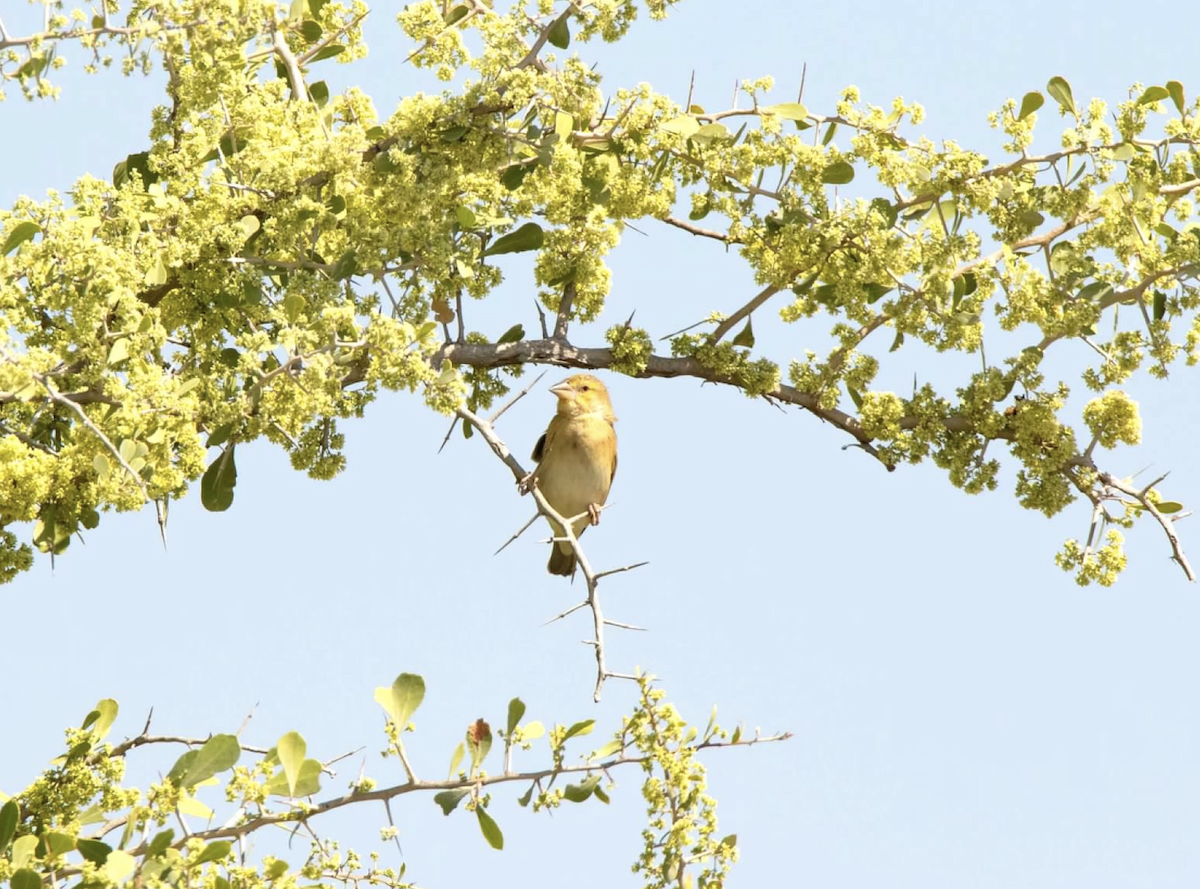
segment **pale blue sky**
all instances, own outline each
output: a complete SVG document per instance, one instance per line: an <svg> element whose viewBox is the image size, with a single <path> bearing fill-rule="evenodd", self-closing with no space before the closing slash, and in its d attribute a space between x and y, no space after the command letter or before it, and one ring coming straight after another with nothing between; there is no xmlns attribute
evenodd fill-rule
<svg viewBox="0 0 1200 889"><path fill-rule="evenodd" d="M1197 591L1169 561L1165 539L1148 525L1128 535L1132 565L1114 589L1079 589L1051 560L1064 537L1085 535L1089 510L1079 504L1051 522L1015 505L1010 464L996 493L968 498L931 465L886 472L813 417L687 380L636 381L609 375L622 450L612 509L585 540L593 563L605 567L649 558L650 566L604 584L610 616L652 628L648 634L611 634L609 658L615 669L649 668L688 718L703 724L714 702L725 722L796 732L790 743L708 756L723 831L739 834L743 857L728 885L750 887L1188 887L1200 880L1200 725ZM0 647L7 665L0 750L0 789L18 791L56 750L61 729L107 695L123 705L115 734L136 733L151 705L161 732L234 731L257 702L246 737L264 745L297 728L320 758L366 745L367 773L391 784L402 779L394 761L378 762L380 715L370 693L403 670L424 673L429 691L408 750L420 774L441 776L467 723L483 714L497 725L514 693L544 722L595 717L606 731L632 703L632 688L610 683L601 706L591 704L592 664L584 616L541 627L579 593L545 571L545 549L523 539L496 559L490 554L532 511L482 442L457 438L435 458L447 422L410 397L388 397L347 428L349 469L331 484L308 481L268 444L240 449L237 499L228 514L206 514L195 496L173 508L165 554L151 513L109 518L51 569L47 560L0 592ZM806 104L825 112L848 83L880 105L897 95L925 104L929 119L917 131L1000 155L986 112L1061 74L1078 98L1122 99L1130 83L1181 80L1192 95L1198 88L1192 4L871 2L840 5L687 0L663 23L640 22L623 45L580 48L604 72L606 93L645 80L682 101L694 67L697 102L713 108L728 103L736 79L775 75L779 101L791 100L807 61ZM640 839L639 774L620 772L612 806L568 807L549 820L516 807L517 790L499 792L491 810L507 835L504 853L492 852L462 813L444 820L429 799L407 798L394 807L411 876L424 886L627 886ZM0 110L0 202L97 173L144 145L158 81L79 77L81 57L73 52L59 103L28 105L15 94ZM589 346L631 311L657 337L747 300L753 284L741 259L672 229L644 222L613 255L614 291L603 318L572 336ZM1173 470L1167 493L1189 505L1200 503L1193 372L1179 367L1169 386L1136 377L1148 442L1104 457L1117 474ZM418 81L404 68L393 2L378 2L367 26L373 56L348 69L325 63L327 80L362 85L385 115ZM517 320L536 328L527 273L515 257L505 287L467 321L494 336ZM504 417L499 430L523 460L552 410L543 386ZM782 328L762 312L755 331L778 360L827 347L816 328ZM375 809L326 822L326 833L370 838L385 816ZM938 364L908 349L890 375L939 379ZM1056 145L1058 124L1047 105L1040 145ZM1200 530L1184 521L1185 540L1200 557ZM329 789L357 773L360 754Z"/></svg>

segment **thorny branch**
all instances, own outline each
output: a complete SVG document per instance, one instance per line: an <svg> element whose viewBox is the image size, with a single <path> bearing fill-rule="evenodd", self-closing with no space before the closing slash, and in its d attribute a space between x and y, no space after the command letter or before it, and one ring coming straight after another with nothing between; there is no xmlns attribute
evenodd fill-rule
<svg viewBox="0 0 1200 889"><path fill-rule="evenodd" d="M464 778L436 781L411 779L404 783L373 790L353 790L345 795L301 808L261 814L246 820L192 833L174 843L172 848L181 848L189 838L208 841L221 838L240 839L265 827L280 824L306 824L314 817L357 803L386 801L411 793L450 790L475 790L494 785L517 782L536 783L562 775L602 772L618 767L646 763L654 760L651 755L633 756L620 755L600 762L587 762L576 765L565 765L529 772L505 772L493 775L475 775ZM749 738L726 741L712 739L689 745L691 751L751 746L788 740L792 734L785 732L764 736L757 733ZM120 823L108 822L88 838L99 839L124 824L123 819ZM129 855L137 858L150 848L147 841L127 851ZM64 867L57 872L60 877L74 876L79 871Z"/></svg>
<svg viewBox="0 0 1200 889"><path fill-rule="evenodd" d="M592 613L593 638L585 643L592 646L597 663L597 675L593 699L599 703L603 684L608 678L636 678L629 675L610 671L606 663L604 641L604 626L617 626L622 628L637 629L629 625L606 620L603 614L598 593L600 577L648 564L644 562L599 573L593 570L573 530L572 522L581 516L564 517L552 508L535 484L528 489L537 506L539 516L544 516L564 529L564 536L553 538L554 543L567 541L575 553L578 567L585 579L587 594L584 600L551 620L560 619L586 606ZM491 422L481 419L463 405L456 412L464 422L469 422L488 444L499 459L507 465L519 484L530 476L495 432ZM508 406L504 406L495 416L499 416Z"/></svg>

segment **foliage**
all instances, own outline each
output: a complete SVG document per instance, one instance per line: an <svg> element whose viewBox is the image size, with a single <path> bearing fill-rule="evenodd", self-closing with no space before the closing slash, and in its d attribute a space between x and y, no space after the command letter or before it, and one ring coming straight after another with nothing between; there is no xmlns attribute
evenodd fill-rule
<svg viewBox="0 0 1200 889"><path fill-rule="evenodd" d="M270 749L246 746L233 734L216 734L204 740L150 735L148 722L141 734L114 746L104 740L119 713L115 700L102 700L79 727L66 730L66 750L37 781L0 807L0 880L17 889L42 886L44 880L92 889L131 885L255 889L286 885L410 887L405 866L382 866L379 852L363 856L317 834L321 814L345 807L384 803L382 840L396 838L390 801L409 794L425 794L448 816L460 807L476 822L485 842L496 850L504 847L491 788L506 784L528 784L519 804L536 812L594 800L606 805L616 785L611 771L638 765L646 772L643 788L649 815L642 852L634 866L649 886L681 885L697 871L697 886L719 887L736 855L736 837L716 838L715 801L705 794L705 771L694 757L703 749L746 745L785 737L743 739L738 729L731 736L711 719L702 734L683 720L648 676L638 676L639 703L607 743L567 765L567 742L591 734L594 719L545 729L540 721L522 721L527 708L519 698L509 702L504 730L495 733L503 743L501 764L494 774L484 769L494 740L491 726L481 718L467 728L465 745L470 761L464 768L464 743L453 752L447 780L420 780L409 761L401 735L414 730L411 719L424 698L424 679L406 672L374 695L387 714L385 755L401 761L407 780L384 788L361 773L342 794L318 799L334 773L327 762L308 757L307 744L298 732L288 732ZM140 748L182 743L190 746L161 779L144 790L122 785L129 753ZM309 837L309 851L298 866L266 853L257 861L246 855L246 838L256 834L255 848L262 849L272 828L280 826ZM513 771L514 754L530 750L541 737L549 742L550 766L533 771ZM227 812L217 815L220 795L206 790L223 782Z"/></svg>
<svg viewBox="0 0 1200 889"><path fill-rule="evenodd" d="M109 65L108 50L125 47L124 72L163 67L169 102L155 112L148 145L134 146L108 182L85 175L69 191L0 212L0 526L33 522L32 545L53 557L109 510L165 509L199 478L205 507L226 510L236 499L236 447L263 437L288 451L295 468L329 479L344 466L339 419L361 415L382 389L420 390L430 408L485 407L509 386L501 370L542 362L611 369L639 376L694 376L803 408L843 430L889 469L930 459L971 494L999 485L1001 446L1014 457L1016 495L1023 506L1053 516L1082 495L1094 507L1087 543L1069 542L1057 559L1082 582L1112 583L1124 561L1120 534L1110 534L1103 572L1092 541L1145 515L1160 523L1182 568L1192 576L1159 491L1102 469L1093 451L1140 440L1136 402L1122 390L1140 368L1165 379L1173 362L1200 359L1200 233L1192 194L1200 183L1200 114L1180 83L1135 88L1120 104L1078 103L1065 79L1011 101L990 116L1012 157L999 165L960 145L901 134L924 115L919 104L866 105L851 86L829 115L796 102L766 103L770 77L743 83L744 105L717 112L678 104L644 84L601 92L601 74L574 52L582 43L623 37L638 11L633 2L551 3L497 10L485 1L411 3L397 18L417 47L408 61L455 85L439 95L407 95L386 118L358 88L333 95L316 71L364 59L364 3L170 0L109 3L95 16L63 11L27 39L0 32L0 76L33 97L53 96L59 47L73 40L94 53L90 68ZM606 348L578 348L567 341L568 323L599 318L611 283L606 260L629 223L650 217L738 251L764 289L746 304L670 337L670 355L653 354L654 337L628 322L609 327ZM496 343L467 329L463 309L495 292L514 253L531 258L542 304L558 318L534 340L517 324ZM817 336L809 319L828 318L832 342L785 363L756 353L752 314L770 303L799 339ZM920 381L910 393L889 391L876 380L946 351L978 355L980 369L948 384ZM1050 350L1071 339L1087 343L1095 360L1071 372L1096 396L1076 420L1068 383L1043 362ZM31 564L30 545L0 530L0 579L9 580ZM1065 121L1057 151L1031 154L1036 123L1047 107ZM665 16L666 0L647 0L651 17Z"/></svg>

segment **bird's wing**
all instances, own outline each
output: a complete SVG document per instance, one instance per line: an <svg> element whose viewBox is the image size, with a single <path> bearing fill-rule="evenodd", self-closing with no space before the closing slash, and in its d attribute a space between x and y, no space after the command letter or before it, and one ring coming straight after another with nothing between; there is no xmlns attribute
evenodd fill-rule
<svg viewBox="0 0 1200 889"><path fill-rule="evenodd" d="M540 463L544 457L547 438L547 433L543 433L537 441L531 455L532 460Z"/></svg>

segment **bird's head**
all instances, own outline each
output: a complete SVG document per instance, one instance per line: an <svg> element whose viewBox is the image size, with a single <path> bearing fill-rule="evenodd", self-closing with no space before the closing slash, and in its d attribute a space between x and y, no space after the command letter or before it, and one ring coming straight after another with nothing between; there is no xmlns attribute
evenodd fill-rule
<svg viewBox="0 0 1200 889"><path fill-rule="evenodd" d="M600 379L589 374L579 374L567 378L549 389L558 399L558 414L570 417L579 417L589 415L597 415L612 422L616 419L613 413L610 399L605 385Z"/></svg>

